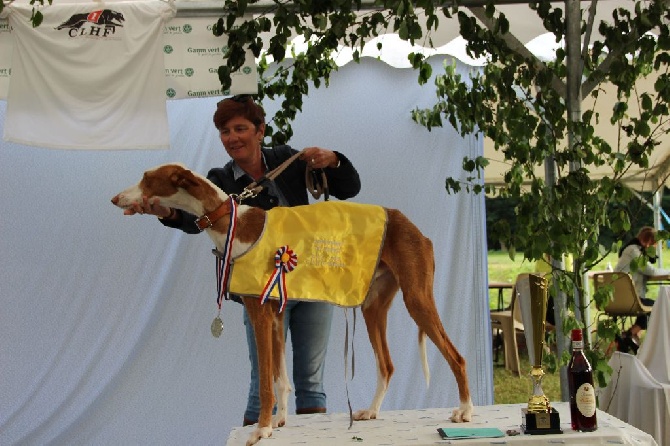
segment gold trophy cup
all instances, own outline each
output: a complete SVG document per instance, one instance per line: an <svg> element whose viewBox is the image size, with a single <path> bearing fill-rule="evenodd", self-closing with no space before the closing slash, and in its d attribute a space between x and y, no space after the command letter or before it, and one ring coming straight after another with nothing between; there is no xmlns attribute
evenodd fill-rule
<svg viewBox="0 0 670 446"><path fill-rule="evenodd" d="M524 333L529 354L529 359L532 366L530 373L533 391L529 399L527 408L522 409L522 429L525 433L534 435L539 434L552 434L561 433L559 413L551 407L548 399L544 393L541 384L544 373L542 366L542 358L544 349L545 329L545 320L547 307L548 289L548 281L544 277L534 274L529 274L527 284L524 279L517 281L517 296L525 329Z"/></svg>

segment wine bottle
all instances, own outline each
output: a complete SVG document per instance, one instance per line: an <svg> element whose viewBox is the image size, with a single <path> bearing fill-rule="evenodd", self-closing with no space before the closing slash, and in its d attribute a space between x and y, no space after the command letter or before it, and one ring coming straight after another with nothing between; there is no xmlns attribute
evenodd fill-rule
<svg viewBox="0 0 670 446"><path fill-rule="evenodd" d="M568 378L570 399L569 403L571 415L571 424L573 430L582 431L593 431L597 429L596 410L596 400L595 389L593 383L593 372L590 364L583 351L583 335L581 329L573 329L571 333L572 345L572 355L568 367Z"/></svg>

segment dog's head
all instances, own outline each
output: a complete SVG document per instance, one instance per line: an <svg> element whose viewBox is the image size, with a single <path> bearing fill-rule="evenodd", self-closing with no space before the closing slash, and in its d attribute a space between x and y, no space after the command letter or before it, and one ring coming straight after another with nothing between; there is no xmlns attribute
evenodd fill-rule
<svg viewBox="0 0 670 446"><path fill-rule="evenodd" d="M228 197L207 179L198 174L191 171L181 164L173 163L156 167L145 172L139 183L126 189L112 198L112 203L121 208L130 208L134 203L141 202L144 196L150 200L157 198L163 206L178 208L197 215L203 214L205 210L212 207L216 208L221 200Z"/></svg>

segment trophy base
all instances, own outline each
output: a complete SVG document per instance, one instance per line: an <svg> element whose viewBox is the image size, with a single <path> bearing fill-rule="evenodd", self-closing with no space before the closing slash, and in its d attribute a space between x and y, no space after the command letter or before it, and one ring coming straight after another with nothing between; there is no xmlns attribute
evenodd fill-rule
<svg viewBox="0 0 670 446"><path fill-rule="evenodd" d="M560 420L559 413L552 407L548 413L536 413L528 412L528 408L522 408L523 423L521 426L522 431L526 434L535 435L558 434L562 434L563 432L560 426Z"/></svg>

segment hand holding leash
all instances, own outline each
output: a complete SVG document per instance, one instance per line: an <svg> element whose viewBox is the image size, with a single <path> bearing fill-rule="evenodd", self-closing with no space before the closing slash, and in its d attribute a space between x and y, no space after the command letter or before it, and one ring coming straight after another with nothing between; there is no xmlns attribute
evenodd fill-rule
<svg viewBox="0 0 670 446"><path fill-rule="evenodd" d="M340 161L335 152L317 147L308 147L296 153L270 172L266 172L264 176L245 187L244 191L235 198L240 203L247 198L254 197L264 188L263 183L268 180L272 180L284 171L286 167L295 160L299 158L307 163L306 176L306 182L308 190L313 197L318 200L323 193L327 202L329 197L327 179L322 167L338 168L340 165ZM321 175L321 183L319 184L315 173L318 168Z"/></svg>
<svg viewBox="0 0 670 446"><path fill-rule="evenodd" d="M304 161L313 169L318 169L328 167L334 168L339 167L339 160L334 152L330 150L317 147L306 147L301 153L300 159Z"/></svg>

